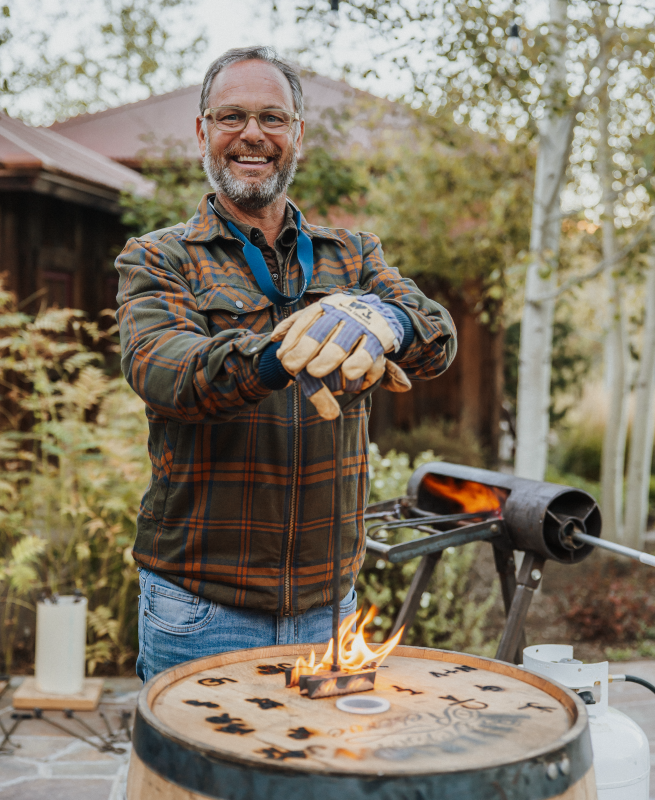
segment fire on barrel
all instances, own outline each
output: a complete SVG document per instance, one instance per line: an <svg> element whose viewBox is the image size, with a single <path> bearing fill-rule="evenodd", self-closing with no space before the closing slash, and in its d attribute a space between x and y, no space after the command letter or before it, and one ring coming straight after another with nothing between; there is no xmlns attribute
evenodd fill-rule
<svg viewBox="0 0 655 800"><path fill-rule="evenodd" d="M364 638L365 627L371 622L377 613L377 609L373 605L360 622L362 610L345 618L339 627L337 662L340 669L334 670L333 638L329 641L328 648L319 662L313 648L307 661L302 655L293 667L285 670L286 686L290 688L298 686L301 694L313 699L354 693L373 689L377 669L398 644L403 633L402 629L385 643L376 647L375 652L369 648Z"/></svg>

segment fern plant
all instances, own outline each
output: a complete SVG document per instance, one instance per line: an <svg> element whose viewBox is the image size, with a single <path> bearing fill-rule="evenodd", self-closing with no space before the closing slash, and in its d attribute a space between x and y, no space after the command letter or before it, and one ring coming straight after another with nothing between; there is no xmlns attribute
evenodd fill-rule
<svg viewBox="0 0 655 800"><path fill-rule="evenodd" d="M11 670L20 629L32 626L36 600L41 593L69 593L78 588L89 600L87 662L89 674L102 662L114 663L119 672L135 654L137 575L130 553L141 492L148 481L147 427L142 403L121 379L106 375L103 354L114 349L112 329L103 332L96 324L86 321L82 312L68 309L44 309L34 318L19 312L13 295L0 287L0 462L0 642L5 671Z"/></svg>

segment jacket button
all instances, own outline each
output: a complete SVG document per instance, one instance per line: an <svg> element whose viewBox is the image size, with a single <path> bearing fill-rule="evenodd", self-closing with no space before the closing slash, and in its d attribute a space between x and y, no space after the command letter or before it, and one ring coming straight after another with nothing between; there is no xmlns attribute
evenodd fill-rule
<svg viewBox="0 0 655 800"><path fill-rule="evenodd" d="M279 278L279 274L277 273L272 273L272 277L275 281L276 280Z"/></svg>
<svg viewBox="0 0 655 800"><path fill-rule="evenodd" d="M241 309L242 307L243 309L243 302L239 300L238 299L235 303L236 307Z"/></svg>
<svg viewBox="0 0 655 800"><path fill-rule="evenodd" d="M236 320L238 319L238 315L234 314L230 316L232 317L232 319Z"/></svg>

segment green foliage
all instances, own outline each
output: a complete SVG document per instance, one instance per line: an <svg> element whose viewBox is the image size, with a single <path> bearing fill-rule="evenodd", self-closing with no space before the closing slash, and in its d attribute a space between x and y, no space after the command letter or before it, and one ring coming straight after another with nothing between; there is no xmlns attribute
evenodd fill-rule
<svg viewBox="0 0 655 800"><path fill-rule="evenodd" d="M357 161L344 155L346 144L344 129L347 119L347 115L331 120L331 130L322 124L316 125L307 131L303 145L303 154L289 193L305 213L325 218L330 211L338 208L349 213L357 211L360 198L366 190L365 176Z"/></svg>
<svg viewBox="0 0 655 800"><path fill-rule="evenodd" d="M210 190L200 161L188 154L183 143L167 142L159 145L153 140L148 142L147 150L142 151L143 159L141 168L142 174L153 182L155 190L149 198L125 193L121 196L121 205L123 209L122 222L135 237L186 221L193 215L202 196Z"/></svg>
<svg viewBox="0 0 655 800"><path fill-rule="evenodd" d="M427 591L423 595L418 613L406 641L410 644L467 651L491 656L495 642L487 641L484 634L487 616L496 599L497 587L479 602L470 596L474 581L474 565L478 549L476 544L459 548L448 548L444 553ZM373 641L381 642L388 638L394 621L402 605L419 562L415 559L399 565L388 563L369 554L358 579L357 587L361 601L377 606L378 612L370 629ZM423 452L416 458L412 469L408 455L391 451L382 457L376 445L372 443L370 455L371 503L404 494L411 472L421 464L436 460L433 451ZM386 536L379 536L391 544L416 537L417 532L405 529Z"/></svg>
<svg viewBox="0 0 655 800"><path fill-rule="evenodd" d="M555 469L562 473L572 473L587 481L596 482L600 480L600 472L604 430L602 421L592 419L561 426L557 434L558 441L551 453L551 460Z"/></svg>
<svg viewBox="0 0 655 800"><path fill-rule="evenodd" d="M600 496L600 485L598 481L588 480L573 472L560 472L555 465L549 464L546 471L545 480L549 482L563 485L579 489L587 492L599 502Z"/></svg>
<svg viewBox="0 0 655 800"><path fill-rule="evenodd" d="M592 362L589 352L582 347L577 336L577 329L569 318L554 321L551 363L551 401L549 410L551 425L561 421L572 407L571 403L562 405L571 396L578 400L582 393L585 379L589 373ZM520 336L520 322L514 322L507 327L505 334L504 363L504 382L506 399L516 414ZM566 465L562 465L562 470L576 472L576 469L569 469Z"/></svg>
<svg viewBox="0 0 655 800"><path fill-rule="evenodd" d="M465 430L454 423L444 420L425 419L417 426L408 431L397 429L387 429L378 437L377 442L380 452L384 454L391 450L406 453L411 461L428 449L437 454L438 459L453 463L459 463L477 467L485 466L483 454L479 442L470 430Z"/></svg>
<svg viewBox="0 0 655 800"><path fill-rule="evenodd" d="M179 21L189 12L185 0L96 0L81 26L79 10L74 4L59 4L58 8L41 0L32 0L30 4L17 5L7 26L11 41L7 47L5 100L10 110L35 124L48 124L55 120L123 104L127 98L138 99L177 88L186 84L197 68L198 58L207 47L205 34L189 36L181 32ZM63 53L52 46L52 41L62 37L80 44Z"/></svg>
<svg viewBox="0 0 655 800"><path fill-rule="evenodd" d="M386 260L404 274L434 283L439 282L460 292L471 309L481 314L482 322L496 323L500 302L506 290L506 270L528 246L533 156L530 149L519 141L510 146L500 141L485 140L466 126L457 125L446 113L437 118L416 112L411 129L387 134L367 159L371 187L367 197L371 217L369 225L383 240Z"/></svg>
<svg viewBox="0 0 655 800"><path fill-rule="evenodd" d="M83 318L81 311L49 309L32 318L17 311L14 296L0 288L0 399L5 416L0 436L0 634L5 670L11 670L22 609L33 611L40 592L69 593L79 588L89 599L87 666L91 673L99 662L112 662L119 669L135 654L137 575L130 552L141 494L148 480L147 427L142 403L121 379L110 379L103 370L99 345L112 349L108 336Z"/></svg>

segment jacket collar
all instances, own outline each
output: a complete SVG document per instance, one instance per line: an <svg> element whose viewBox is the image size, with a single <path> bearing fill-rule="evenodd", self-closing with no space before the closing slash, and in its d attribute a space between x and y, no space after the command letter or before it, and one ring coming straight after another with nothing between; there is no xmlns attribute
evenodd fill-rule
<svg viewBox="0 0 655 800"><path fill-rule="evenodd" d="M211 192L203 197L194 215L186 224L182 238L185 241L195 243L208 243L219 237L224 239L237 241L222 219L214 213L208 201L215 195ZM331 229L324 227L312 225L301 214L301 229L312 238L316 238L332 240L340 244L344 244L341 238Z"/></svg>

